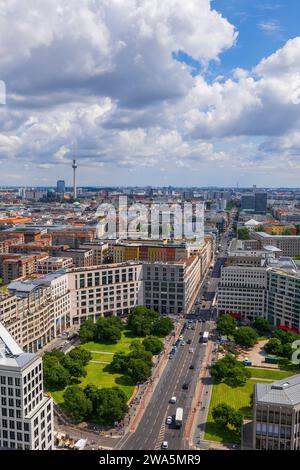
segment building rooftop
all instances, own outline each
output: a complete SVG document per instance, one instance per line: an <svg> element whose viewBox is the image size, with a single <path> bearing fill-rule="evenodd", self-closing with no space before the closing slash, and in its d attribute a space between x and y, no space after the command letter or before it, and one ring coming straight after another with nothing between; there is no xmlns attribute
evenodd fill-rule
<svg viewBox="0 0 300 470"><path fill-rule="evenodd" d="M30 363L35 360L37 356L34 354L28 353L24 353L22 349L18 345L2 324L0 322L0 366L15 367L22 368Z"/></svg>
<svg viewBox="0 0 300 470"><path fill-rule="evenodd" d="M256 398L257 402L273 404L284 405L295 405L300 404L300 374L269 384L259 383L255 384Z"/></svg>

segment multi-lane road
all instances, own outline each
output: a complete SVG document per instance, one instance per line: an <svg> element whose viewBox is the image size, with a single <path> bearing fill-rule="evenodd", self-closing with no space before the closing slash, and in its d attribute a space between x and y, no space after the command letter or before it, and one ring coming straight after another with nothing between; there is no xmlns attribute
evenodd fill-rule
<svg viewBox="0 0 300 470"><path fill-rule="evenodd" d="M188 444L184 438L185 422L190 410L203 360L207 346L201 342L201 334L212 326L211 321L215 320L215 310L212 305L217 289L221 268L224 263L228 242L227 234L225 234L220 241L219 253L213 268L207 275L199 292L193 308L191 314L187 316L186 321L194 321L188 324L189 328L185 330L184 337L185 345L179 345L173 359L169 360L155 389L148 405L139 423L135 432L124 436L118 445L118 449L139 450L151 450L160 448L163 441L168 441L168 449L188 449ZM177 430L174 425L174 417L177 407L183 408L183 426ZM173 416L173 425L165 424L168 416ZM176 395L176 404L170 404L170 398ZM188 384L188 389L183 389L184 383ZM194 368L190 369L191 364Z"/></svg>
<svg viewBox="0 0 300 470"><path fill-rule="evenodd" d="M184 342L191 340L191 344L179 345L173 359L170 359L155 390L139 424L136 431L132 434L124 438L120 444L119 448L137 450L141 449L146 450L156 449L160 448L163 441L168 441L169 449L185 449L185 444L183 438L184 427L175 430L174 425L167 425L166 420L167 416L174 416L177 407L182 407L184 411L184 419L187 417L191 404L194 393L200 366L205 350L206 346L199 342L200 334L205 328L205 323L199 322L190 323L190 328L185 331L184 336ZM176 404L170 404L170 398L176 396ZM183 390L182 385L188 382L188 390ZM194 365L195 369L189 369L190 365ZM189 352L192 347L194 352Z"/></svg>

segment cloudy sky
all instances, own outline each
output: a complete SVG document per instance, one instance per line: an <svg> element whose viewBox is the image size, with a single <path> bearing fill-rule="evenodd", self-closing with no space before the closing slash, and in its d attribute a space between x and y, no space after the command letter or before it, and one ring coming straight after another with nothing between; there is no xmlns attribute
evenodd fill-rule
<svg viewBox="0 0 300 470"><path fill-rule="evenodd" d="M6 104L0 104L0 185L53 185L60 177L71 183L71 159L77 155L79 185L217 185L300 186L300 0L42 0L0 0L0 78L6 85Z"/></svg>

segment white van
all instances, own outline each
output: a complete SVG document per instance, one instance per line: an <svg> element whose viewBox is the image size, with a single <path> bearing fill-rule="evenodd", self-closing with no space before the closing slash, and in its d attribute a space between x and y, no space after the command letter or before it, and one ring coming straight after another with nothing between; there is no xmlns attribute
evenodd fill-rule
<svg viewBox="0 0 300 470"><path fill-rule="evenodd" d="M177 400L176 396L172 396L170 400L171 405L172 404L175 404Z"/></svg>

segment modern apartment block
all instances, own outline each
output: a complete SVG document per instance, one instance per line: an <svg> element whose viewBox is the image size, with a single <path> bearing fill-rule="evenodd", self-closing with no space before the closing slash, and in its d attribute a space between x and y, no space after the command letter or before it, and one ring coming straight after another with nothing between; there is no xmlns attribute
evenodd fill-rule
<svg viewBox="0 0 300 470"><path fill-rule="evenodd" d="M43 381L42 358L34 354L24 352L0 322L0 448L5 449L28 450L53 450L53 407L52 398L44 395L43 390Z"/></svg>
<svg viewBox="0 0 300 470"><path fill-rule="evenodd" d="M73 267L73 262L72 258L68 257L49 257L47 258L37 262L36 271L39 274L46 274L57 271L63 269L65 269Z"/></svg>
<svg viewBox="0 0 300 470"><path fill-rule="evenodd" d="M254 384L253 411L253 449L260 450L300 450L300 375L297 375L269 384L261 383Z"/></svg>
<svg viewBox="0 0 300 470"><path fill-rule="evenodd" d="M27 277L36 272L37 262L47 257L47 254L43 253L39 253L28 255L5 253L2 254L0 254L0 277L2 277L4 284L8 284L10 282L15 279Z"/></svg>
<svg viewBox="0 0 300 470"><path fill-rule="evenodd" d="M15 281L8 286L8 292L0 295L0 320L5 326L10 333L26 352L36 352L69 327L70 322L69 318L70 314L70 300L67 275L60 273L53 273L43 278L28 282Z"/></svg>
<svg viewBox="0 0 300 470"><path fill-rule="evenodd" d="M91 240L93 241L86 242L80 245L79 246L80 249L91 250L93 255L93 260L92 264L95 265L99 265L104 263L108 254L109 248L108 243L104 243L103 241L97 240Z"/></svg>
<svg viewBox="0 0 300 470"><path fill-rule="evenodd" d="M93 265L93 251L90 249L69 249L64 251L63 251L59 254L63 257L71 258L73 263L75 267L88 267Z"/></svg>

